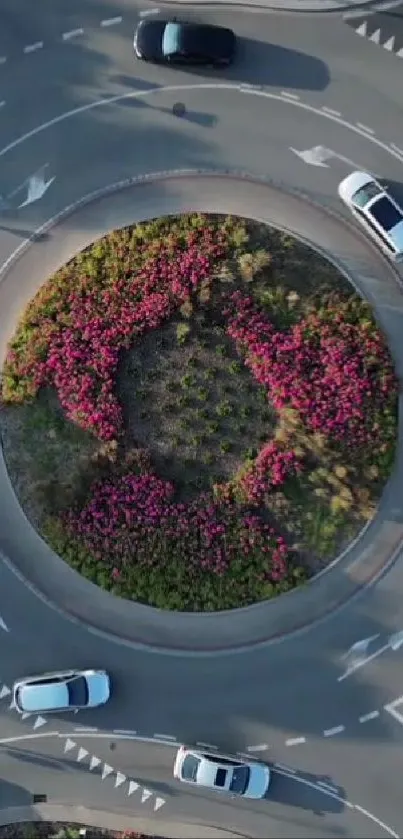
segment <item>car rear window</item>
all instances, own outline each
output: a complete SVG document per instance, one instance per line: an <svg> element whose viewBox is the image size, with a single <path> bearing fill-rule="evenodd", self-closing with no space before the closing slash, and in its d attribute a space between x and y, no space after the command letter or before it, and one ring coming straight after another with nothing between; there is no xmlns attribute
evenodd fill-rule
<svg viewBox="0 0 403 839"><path fill-rule="evenodd" d="M82 677L79 677L68 681L69 706L85 706L88 701L88 692L86 680Z"/></svg>
<svg viewBox="0 0 403 839"><path fill-rule="evenodd" d="M372 204L369 212L376 220L380 224L382 228L388 231L395 227L398 223L403 221L403 215L395 206L388 197L384 196Z"/></svg>

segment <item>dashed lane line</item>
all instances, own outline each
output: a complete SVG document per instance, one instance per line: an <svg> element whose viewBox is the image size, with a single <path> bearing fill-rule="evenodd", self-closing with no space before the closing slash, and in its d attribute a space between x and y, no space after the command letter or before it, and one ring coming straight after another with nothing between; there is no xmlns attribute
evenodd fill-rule
<svg viewBox="0 0 403 839"><path fill-rule="evenodd" d="M32 44L25 46L23 49L24 54L29 54L37 51L43 48L44 47L44 43L43 41L39 41Z"/></svg>
<svg viewBox="0 0 403 839"><path fill-rule="evenodd" d="M84 29L82 28L78 28L76 29L62 33L62 40L64 41L68 41L76 37L78 37L84 35Z"/></svg>
<svg viewBox="0 0 403 839"><path fill-rule="evenodd" d="M100 25L102 26L100 27L108 27L120 24L123 20L122 16L118 16L116 17L102 20Z"/></svg>
<svg viewBox="0 0 403 839"><path fill-rule="evenodd" d="M340 725L335 727L334 727L323 731L323 736L326 737L332 737L338 734L343 732L345 730L345 726L344 725Z"/></svg>

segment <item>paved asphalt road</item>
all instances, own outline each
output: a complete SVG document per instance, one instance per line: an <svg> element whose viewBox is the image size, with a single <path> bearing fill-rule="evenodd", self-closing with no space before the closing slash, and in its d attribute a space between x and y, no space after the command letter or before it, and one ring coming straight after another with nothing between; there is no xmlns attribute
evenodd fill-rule
<svg viewBox="0 0 403 839"><path fill-rule="evenodd" d="M402 567L400 560L364 594L315 629L242 653L204 656L172 655L129 646L85 630L45 604L2 562L0 566L0 614L9 631L0 628L0 808L24 805L35 792L51 800L118 812L129 819L133 811L166 819L218 825L249 836L318 837L403 836L401 796L403 713L402 648L391 650L388 638L403 629ZM0 193L10 208L0 218L1 256L4 262L33 230L90 192L145 173L178 170L233 170L304 192L313 203L343 215L336 198L336 183L353 167L368 168L390 181L397 194L402 190L402 133L401 62L356 34L341 18L301 18L292 27L290 18L197 10L197 18L230 23L242 37L239 59L231 70L222 74L165 70L133 61L131 35L142 6L98 0L71 2L63 13L49 0L36 4L15 0L3 10L0 40L0 122L1 126ZM130 188L68 217L46 240L35 244L3 279L0 290L1 350L13 327L13 318L44 275L103 230L134 217L183 208L223 208L278 221L331 251L372 301L389 338L401 374L402 296L394 275L377 252L340 220L273 187L244 180L200 179L190 175ZM204 742L229 751L250 752L276 766L268 800L249 805L180 789L171 773L175 742ZM24 673L86 663L108 667L114 678L112 702L96 713L22 720L9 704L12 680ZM29 555L38 567L46 559L43 547L19 512L3 473L0 513L0 550L21 566ZM396 487L394 504L386 507L372 538L399 541L403 519L402 496ZM40 201L14 211L25 196L24 181L47 164L44 176L55 179ZM346 676L346 667L364 663L363 659L342 657L356 641L373 637L366 654L371 659ZM308 164L291 150L305 151L320 148L324 166ZM186 105L186 118L173 117L172 106L179 101ZM121 17L115 25L101 26L101 21ZM63 33L84 30L64 40ZM89 622L95 606L88 600ZM111 96L110 104L92 104Z"/></svg>

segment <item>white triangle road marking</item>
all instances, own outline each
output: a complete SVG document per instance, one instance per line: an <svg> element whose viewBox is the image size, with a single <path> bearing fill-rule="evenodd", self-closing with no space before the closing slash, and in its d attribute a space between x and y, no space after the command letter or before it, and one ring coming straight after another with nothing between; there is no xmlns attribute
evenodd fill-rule
<svg viewBox="0 0 403 839"><path fill-rule="evenodd" d="M80 747L77 758L77 762L79 762L83 760L89 753L86 749Z"/></svg>
<svg viewBox="0 0 403 839"><path fill-rule="evenodd" d="M370 36L369 40L376 44L379 44L380 42L380 37L381 31L379 28Z"/></svg>
<svg viewBox="0 0 403 839"><path fill-rule="evenodd" d="M69 738L67 738L65 744L64 749L64 753L66 753L74 748L77 744Z"/></svg>
<svg viewBox="0 0 403 839"><path fill-rule="evenodd" d="M23 713L21 718L23 719L21 720L24 720L30 717L31 715L31 713L29 713L25 712L26 713Z"/></svg>
<svg viewBox="0 0 403 839"><path fill-rule="evenodd" d="M7 632L9 632L9 630L3 619L0 616L0 628Z"/></svg>
<svg viewBox="0 0 403 839"><path fill-rule="evenodd" d="M102 780L103 780L109 775L113 772L113 767L106 763L105 762L103 767L102 774Z"/></svg>
<svg viewBox="0 0 403 839"><path fill-rule="evenodd" d="M394 48L395 41L395 37L393 34L383 45L383 47L384 49L392 52Z"/></svg>
<svg viewBox="0 0 403 839"><path fill-rule="evenodd" d="M117 772L115 784L115 788L119 787L119 786L125 782L126 778L126 777L123 773L119 772Z"/></svg>
<svg viewBox="0 0 403 839"><path fill-rule="evenodd" d="M95 768L100 765L101 761L99 758L93 755L91 758L89 768L91 772L94 768Z"/></svg>
<svg viewBox="0 0 403 839"><path fill-rule="evenodd" d="M157 797L154 806L154 811L156 811L162 807L165 803L165 801L163 798Z"/></svg>
<svg viewBox="0 0 403 839"><path fill-rule="evenodd" d="M3 685L0 691L0 699L2 699L12 693L10 689L7 685Z"/></svg>
<svg viewBox="0 0 403 839"><path fill-rule="evenodd" d="M365 21L355 30L358 35L365 37L367 36L367 21Z"/></svg>
<svg viewBox="0 0 403 839"><path fill-rule="evenodd" d="M47 723L47 720L41 716L37 716L37 717L33 726L34 731L35 730L40 727Z"/></svg>
<svg viewBox="0 0 403 839"><path fill-rule="evenodd" d="M129 796L135 792L139 787L139 784L136 782L131 780L129 783L129 787L128 794Z"/></svg>
<svg viewBox="0 0 403 839"><path fill-rule="evenodd" d="M14 710L16 707L15 701L14 698L13 698L10 703L8 707L9 707L9 710Z"/></svg>
<svg viewBox="0 0 403 839"><path fill-rule="evenodd" d="M151 791L145 788L144 788L142 793L141 802L144 803L147 799L151 797L152 793Z"/></svg>
<svg viewBox="0 0 403 839"><path fill-rule="evenodd" d="M403 48L401 48L396 54L397 57L399 57L403 58Z"/></svg>

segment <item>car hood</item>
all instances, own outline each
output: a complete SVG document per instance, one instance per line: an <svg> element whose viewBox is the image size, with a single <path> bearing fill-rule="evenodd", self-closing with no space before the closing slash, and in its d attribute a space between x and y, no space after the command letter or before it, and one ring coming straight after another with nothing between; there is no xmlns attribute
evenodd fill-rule
<svg viewBox="0 0 403 839"><path fill-rule="evenodd" d="M250 774L248 786L244 794L245 797L259 799L264 797L270 784L271 778L271 773L269 768L263 764L259 765L250 766Z"/></svg>
<svg viewBox="0 0 403 839"><path fill-rule="evenodd" d="M92 674L87 674L86 677L88 689L88 704L91 706L95 706L105 704L109 698L110 694L110 684L108 674L98 673L94 673Z"/></svg>

